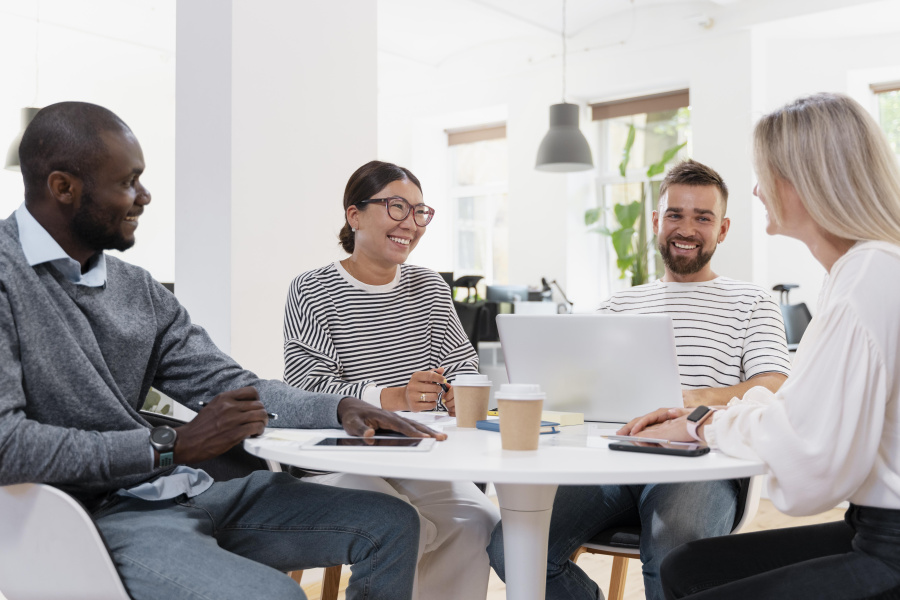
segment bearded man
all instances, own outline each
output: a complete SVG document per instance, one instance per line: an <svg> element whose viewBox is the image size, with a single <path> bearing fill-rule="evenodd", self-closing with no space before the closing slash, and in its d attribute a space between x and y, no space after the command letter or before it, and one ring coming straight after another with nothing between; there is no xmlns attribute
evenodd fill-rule
<svg viewBox="0 0 900 600"><path fill-rule="evenodd" d="M725 240L731 224L726 214L728 188L717 172L699 162L686 160L671 169L661 184L659 205L653 213L653 228L666 271L660 280L616 293L599 308L604 313L669 314L672 318L685 407L723 405L757 385L776 392L788 376L790 364L780 309L762 287L716 275L709 264L717 246ZM559 486L550 523L546 599L602 599L599 587L568 557L583 544L602 531L616 526L641 526L641 550L646 599L663 599L658 567L667 553L684 542L731 533L740 483L730 480L671 484L582 486ZM495 528L488 550L494 570L504 578L502 523Z"/></svg>

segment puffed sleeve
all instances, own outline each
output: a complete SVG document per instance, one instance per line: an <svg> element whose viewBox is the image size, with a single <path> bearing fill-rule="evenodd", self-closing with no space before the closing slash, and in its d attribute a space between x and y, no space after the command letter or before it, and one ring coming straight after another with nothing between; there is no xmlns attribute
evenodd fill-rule
<svg viewBox="0 0 900 600"><path fill-rule="evenodd" d="M710 445L732 456L763 460L767 465L770 473L769 494L778 509L790 515L814 514L831 508L852 495L863 484L875 465L883 427L888 383L886 364L878 346L851 306L843 305L829 312L821 313L810 324L788 380L775 395L762 388L754 388L739 402L716 414L705 432Z"/></svg>

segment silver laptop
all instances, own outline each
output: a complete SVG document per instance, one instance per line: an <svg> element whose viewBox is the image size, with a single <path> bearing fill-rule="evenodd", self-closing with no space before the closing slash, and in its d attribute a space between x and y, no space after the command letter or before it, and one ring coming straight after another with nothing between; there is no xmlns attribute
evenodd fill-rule
<svg viewBox="0 0 900 600"><path fill-rule="evenodd" d="M671 317L664 315L512 315L498 315L497 323L509 381L513 383L538 383L547 394L544 409L583 413L586 421L622 423L662 407L683 406Z"/></svg>

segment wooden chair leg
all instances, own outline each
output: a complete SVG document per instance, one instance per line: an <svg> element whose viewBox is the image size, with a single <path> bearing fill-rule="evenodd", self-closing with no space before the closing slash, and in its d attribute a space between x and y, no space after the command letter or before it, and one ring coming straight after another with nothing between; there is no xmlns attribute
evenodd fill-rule
<svg viewBox="0 0 900 600"><path fill-rule="evenodd" d="M570 557L571 562L577 562L577 561L581 554L583 554L586 550L584 546L580 546Z"/></svg>
<svg viewBox="0 0 900 600"><path fill-rule="evenodd" d="M288 575L299 585L301 584L301 580L303 575L304 570L297 570L299 571L294 571L288 572Z"/></svg>
<svg viewBox="0 0 900 600"><path fill-rule="evenodd" d="M342 565L335 566L326 568L324 573L322 585L321 600L337 600L341 578Z"/></svg>
<svg viewBox="0 0 900 600"><path fill-rule="evenodd" d="M609 600L622 600L624 593L627 574L628 558L618 556L614 556L608 599Z"/></svg>

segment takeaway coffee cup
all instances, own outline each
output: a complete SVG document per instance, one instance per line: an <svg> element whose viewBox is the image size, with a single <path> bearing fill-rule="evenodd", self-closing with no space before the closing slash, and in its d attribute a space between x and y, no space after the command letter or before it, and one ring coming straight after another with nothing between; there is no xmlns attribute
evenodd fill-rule
<svg viewBox="0 0 900 600"><path fill-rule="evenodd" d="M502 448L506 450L537 450L540 431L541 417L545 395L538 384L504 384L495 395L499 411L501 440Z"/></svg>
<svg viewBox="0 0 900 600"><path fill-rule="evenodd" d="M477 421L487 419L491 383L486 375L476 374L461 374L456 376L453 382L457 427L475 428Z"/></svg>

